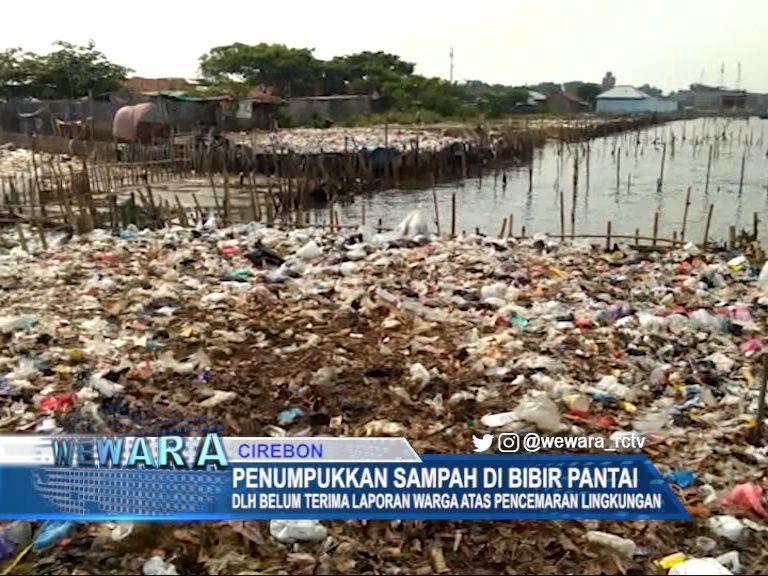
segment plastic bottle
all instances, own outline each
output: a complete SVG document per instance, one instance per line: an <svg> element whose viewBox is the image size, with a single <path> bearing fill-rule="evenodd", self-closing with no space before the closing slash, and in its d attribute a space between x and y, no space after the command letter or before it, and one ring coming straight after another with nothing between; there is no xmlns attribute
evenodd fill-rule
<svg viewBox="0 0 768 576"><path fill-rule="evenodd" d="M608 548L628 558L633 557L637 549L636 543L631 540L608 533L599 531L590 531L586 533L586 540L591 544Z"/></svg>

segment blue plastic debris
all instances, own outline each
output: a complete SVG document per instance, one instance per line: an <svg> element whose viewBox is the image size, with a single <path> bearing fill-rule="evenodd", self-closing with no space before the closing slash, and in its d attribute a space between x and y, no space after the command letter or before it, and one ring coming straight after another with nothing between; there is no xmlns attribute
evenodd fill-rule
<svg viewBox="0 0 768 576"><path fill-rule="evenodd" d="M283 411L278 414L278 422L282 425L286 424L290 424L300 417L305 414L303 410L299 407L295 407L287 410Z"/></svg>
<svg viewBox="0 0 768 576"><path fill-rule="evenodd" d="M12 394L13 389L9 380L4 376L0 376L0 396L7 396Z"/></svg>
<svg viewBox="0 0 768 576"><path fill-rule="evenodd" d="M71 521L45 521L41 526L38 533L33 541L33 549L42 549L54 545L63 539L67 537L70 532L75 528L76 523Z"/></svg>
<svg viewBox="0 0 768 576"><path fill-rule="evenodd" d="M666 473L663 477L668 483L677 485L682 488L686 488L690 487L695 483L696 475L692 470L679 470Z"/></svg>
<svg viewBox="0 0 768 576"><path fill-rule="evenodd" d="M617 398L612 394L605 392L595 391L590 394L593 400L609 404L617 403Z"/></svg>

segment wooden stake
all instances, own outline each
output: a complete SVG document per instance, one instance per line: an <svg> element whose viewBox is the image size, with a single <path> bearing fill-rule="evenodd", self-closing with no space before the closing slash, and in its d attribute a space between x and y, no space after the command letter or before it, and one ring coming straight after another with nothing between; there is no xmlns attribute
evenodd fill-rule
<svg viewBox="0 0 768 576"><path fill-rule="evenodd" d="M621 160L620 149L619 147L618 152L616 158L617 158L616 179L616 192L618 193L620 189L620 174Z"/></svg>
<svg viewBox="0 0 768 576"><path fill-rule="evenodd" d="M683 216L682 227L680 236L681 244L684 243L685 239L687 224L687 220L690 203L690 199L692 188L689 186L687 190Z"/></svg>
<svg viewBox="0 0 768 576"><path fill-rule="evenodd" d="M729 249L733 250L735 248L736 242L736 228L734 225L730 225L732 226L729 226Z"/></svg>
<svg viewBox="0 0 768 576"><path fill-rule="evenodd" d="M652 242L652 246L657 246L658 228L659 215L658 211L654 213L653 233Z"/></svg>
<svg viewBox="0 0 768 576"><path fill-rule="evenodd" d="M439 237L441 234L438 203L436 194L436 190L433 185L432 192L433 199L435 214L435 221L437 233Z"/></svg>
<svg viewBox="0 0 768 576"><path fill-rule="evenodd" d="M710 205L706 222L702 246L706 250L708 240L708 236L713 212L714 206L715 205L711 204Z"/></svg>
<svg viewBox="0 0 768 576"><path fill-rule="evenodd" d="M636 228L635 233L635 247L637 247L641 244L639 244L640 241L639 228Z"/></svg>
<svg viewBox="0 0 768 576"><path fill-rule="evenodd" d="M36 226L40 239L43 250L48 251L48 245L43 227L42 220L38 218L36 221Z"/></svg>
<svg viewBox="0 0 768 576"><path fill-rule="evenodd" d="M607 222L606 239L606 246L605 248L607 252L611 250L611 242L612 224L610 220Z"/></svg>
<svg viewBox="0 0 768 576"><path fill-rule="evenodd" d="M508 237L513 237L513 230L514 218L512 213L510 213L508 223L509 221L508 230Z"/></svg>
<svg viewBox="0 0 768 576"><path fill-rule="evenodd" d="M657 185L657 191L661 191L663 187L664 172L667 146L666 141L663 144L663 152L661 166L660 170L660 174Z"/></svg>
<svg viewBox="0 0 768 576"><path fill-rule="evenodd" d="M753 212L753 240L757 240L758 236L758 229L759 221L758 212Z"/></svg>
<svg viewBox="0 0 768 576"><path fill-rule="evenodd" d="M182 226L187 227L189 226L189 224L186 211L182 205L179 198L178 194L174 194L175 202L179 212L180 222Z"/></svg>
<svg viewBox="0 0 768 576"><path fill-rule="evenodd" d="M507 218L505 217L502 224L501 230L499 234L499 239L503 239L505 235L507 224Z"/></svg>
<svg viewBox="0 0 768 576"><path fill-rule="evenodd" d="M456 194L455 190L452 194L451 207L451 238L456 238Z"/></svg>
<svg viewBox="0 0 768 576"><path fill-rule="evenodd" d="M740 195L742 194L745 168L746 153L744 153L741 160L741 168L740 172L739 189L738 194Z"/></svg>
<svg viewBox="0 0 768 576"><path fill-rule="evenodd" d="M760 446L762 445L763 437L763 420L765 419L766 403L766 390L768 387L768 355L764 352L762 355L762 372L761 385L758 397L758 405L756 415L756 423L753 435L753 444Z"/></svg>
<svg viewBox="0 0 768 576"><path fill-rule="evenodd" d="M16 221L15 225L19 238L20 243L22 248L25 252L29 252L27 243L20 222Z"/></svg>
<svg viewBox="0 0 768 576"><path fill-rule="evenodd" d="M564 200L564 193L561 189L560 194L560 221L561 241L565 239L565 223Z"/></svg>

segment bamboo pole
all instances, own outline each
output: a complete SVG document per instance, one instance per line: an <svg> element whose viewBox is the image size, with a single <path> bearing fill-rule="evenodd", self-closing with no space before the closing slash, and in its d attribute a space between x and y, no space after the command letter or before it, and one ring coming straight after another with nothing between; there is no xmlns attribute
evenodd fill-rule
<svg viewBox="0 0 768 576"><path fill-rule="evenodd" d="M499 234L499 239L503 239L505 235L507 224L507 219L508 218L504 217L502 224L501 230Z"/></svg>
<svg viewBox="0 0 768 576"><path fill-rule="evenodd" d="M508 237L513 237L513 233L514 217L512 213L510 213L509 218L508 233Z"/></svg>
<svg viewBox="0 0 768 576"><path fill-rule="evenodd" d="M19 241L23 250L26 252L29 252L28 247L24 233L21 225L18 219L15 224L16 229L19 237Z"/></svg>
<svg viewBox="0 0 768 576"><path fill-rule="evenodd" d="M654 214L653 233L652 247L657 245L659 214L657 210Z"/></svg>
<svg viewBox="0 0 768 576"><path fill-rule="evenodd" d="M711 221L713 213L714 205L710 203L710 205L706 222L702 246L706 250L708 240L708 236L710 228Z"/></svg>
<svg viewBox="0 0 768 576"><path fill-rule="evenodd" d="M758 212L754 211L756 212L753 212L753 239L757 241L758 235L758 231L759 221Z"/></svg>
<svg viewBox="0 0 768 576"><path fill-rule="evenodd" d="M681 233L680 236L681 243L684 243L685 239L687 224L687 220L690 203L690 200L692 188L691 186L688 186L685 202Z"/></svg>
<svg viewBox="0 0 768 576"><path fill-rule="evenodd" d="M438 203L437 199L436 190L433 185L432 189L432 193L435 215L435 220L437 235L440 236L441 234Z"/></svg>
<svg viewBox="0 0 768 576"><path fill-rule="evenodd" d="M607 222L606 239L606 244L605 248L607 252L611 250L611 240L612 224L610 220Z"/></svg>
<svg viewBox="0 0 768 576"><path fill-rule="evenodd" d="M746 154L745 152L742 156L741 163L740 175L739 186L738 194L740 195L742 194L744 177L745 167Z"/></svg>
<svg viewBox="0 0 768 576"><path fill-rule="evenodd" d="M561 241L565 239L565 220L564 197L564 193L562 189L560 192L560 231Z"/></svg>
<svg viewBox="0 0 768 576"><path fill-rule="evenodd" d="M657 182L657 191L661 191L663 187L664 172L666 157L667 145L664 141L663 146L662 160L660 170L660 174L659 178Z"/></svg>
<svg viewBox="0 0 768 576"><path fill-rule="evenodd" d="M451 207L451 238L456 238L456 194L455 190L452 194Z"/></svg>
<svg viewBox="0 0 768 576"><path fill-rule="evenodd" d="M619 146L617 157L616 178L616 192L618 193L620 189L620 173L621 161L620 148Z"/></svg>
<svg viewBox="0 0 768 576"><path fill-rule="evenodd" d="M763 440L763 420L765 419L766 403L766 391L768 387L768 354L762 353L762 374L760 390L758 396L758 405L756 415L756 422L752 440L753 444L760 446Z"/></svg>

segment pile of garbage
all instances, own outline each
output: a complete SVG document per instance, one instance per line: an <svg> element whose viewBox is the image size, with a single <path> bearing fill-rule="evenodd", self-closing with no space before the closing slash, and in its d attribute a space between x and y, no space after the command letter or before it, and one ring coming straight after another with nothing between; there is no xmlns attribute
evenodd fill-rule
<svg viewBox="0 0 768 576"><path fill-rule="evenodd" d="M13 573L98 574L269 573L590 573L719 574L768 572L768 505L765 494L768 449L752 444L768 306L768 271L740 254L702 253L693 245L667 253L642 254L625 247L613 252L539 237L520 242L473 236L448 240L432 237L427 220L414 212L394 232L379 234L366 226L341 235L310 228L284 231L251 224L219 229L212 220L196 229L122 230L118 238L101 229L80 237L50 237L46 252L27 233L29 254L17 246L0 255L0 428L1 432L52 433L72 431L72 421L93 431L115 431L117 413L122 432L148 433L150 424L132 415L151 412L156 421L178 414L217 420L228 435L406 436L418 452L470 452L473 435L511 431L574 436L593 434L643 437L648 454L694 517L693 522L554 522L292 521L174 524L5 522L0 528L0 556Z"/></svg>
<svg viewBox="0 0 768 576"><path fill-rule="evenodd" d="M373 150L386 147L401 151L416 149L423 150L440 150L453 144L471 141L477 137L469 130L449 131L433 129L421 129L397 126L392 126L387 129L382 126L370 128L289 129L274 133L259 133L247 136L243 142L253 146L256 151L261 153L278 152L290 152L302 154L323 152L330 153L352 152L364 149Z"/></svg>

